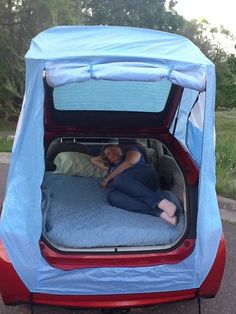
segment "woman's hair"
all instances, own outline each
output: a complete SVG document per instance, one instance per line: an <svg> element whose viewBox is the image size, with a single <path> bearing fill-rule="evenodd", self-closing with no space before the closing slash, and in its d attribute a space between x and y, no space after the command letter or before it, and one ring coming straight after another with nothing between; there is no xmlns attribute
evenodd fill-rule
<svg viewBox="0 0 236 314"><path fill-rule="evenodd" d="M110 165L110 161L109 160L106 156L105 154L105 150L110 147L115 147L113 148L118 147L121 149L119 145L117 144L107 144L103 146L100 153L100 156L105 163L106 165Z"/></svg>

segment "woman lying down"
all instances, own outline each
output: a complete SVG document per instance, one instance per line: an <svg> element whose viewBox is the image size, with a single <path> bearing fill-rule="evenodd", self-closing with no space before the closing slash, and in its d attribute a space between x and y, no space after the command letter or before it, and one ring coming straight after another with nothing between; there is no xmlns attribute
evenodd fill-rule
<svg viewBox="0 0 236 314"><path fill-rule="evenodd" d="M145 163L144 155L136 147L132 147L124 153L118 145L109 144L102 148L101 155L91 159L92 163L102 169L108 171L107 176L101 181L101 185L104 189L109 186L111 189L108 194L108 200L111 205L124 209L140 213L152 215L160 217L172 225L177 225L177 201L175 202L171 201L169 192L161 190L158 186L158 175L155 169L151 166Z"/></svg>

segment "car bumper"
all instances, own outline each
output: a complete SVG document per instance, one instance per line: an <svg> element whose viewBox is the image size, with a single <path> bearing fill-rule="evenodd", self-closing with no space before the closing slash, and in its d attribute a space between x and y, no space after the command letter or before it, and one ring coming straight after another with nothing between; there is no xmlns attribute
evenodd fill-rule
<svg viewBox="0 0 236 314"><path fill-rule="evenodd" d="M214 297L218 291L223 274L224 269L226 252L225 247L225 241L223 235L222 236L214 263L207 277L199 289L192 289L176 291L149 293L128 294L100 295L57 295L37 293L31 293L24 284L14 269L9 259L6 251L2 242L0 240L0 288L3 302L7 305L8 304L26 303L77 308L88 308L95 309L102 308L106 309L117 308L125 308L149 306L164 303L180 301L192 299L198 296L203 297Z"/></svg>

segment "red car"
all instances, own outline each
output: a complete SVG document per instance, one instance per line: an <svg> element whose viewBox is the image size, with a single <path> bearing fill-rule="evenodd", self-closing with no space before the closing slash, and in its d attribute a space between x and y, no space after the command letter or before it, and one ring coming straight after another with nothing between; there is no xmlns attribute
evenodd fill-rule
<svg viewBox="0 0 236 314"><path fill-rule="evenodd" d="M218 291L223 274L225 262L225 245L215 193L214 145L214 65L187 39L177 35L150 30L120 27L57 27L41 33L32 42L26 57L26 91L15 140L1 219L0 274L0 289L5 305L21 302L85 308L124 309L203 297L214 297ZM92 157L99 155L103 146L108 145L118 145L125 152L135 148L143 156L145 164L155 169L159 187L177 208L177 223L172 224L157 216L113 206L108 199L110 188L102 189L100 183L106 173L91 162Z"/></svg>

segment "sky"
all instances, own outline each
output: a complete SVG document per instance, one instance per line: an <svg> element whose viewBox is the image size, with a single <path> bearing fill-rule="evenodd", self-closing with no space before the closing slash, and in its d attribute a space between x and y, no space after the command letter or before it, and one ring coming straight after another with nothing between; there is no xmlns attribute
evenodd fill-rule
<svg viewBox="0 0 236 314"><path fill-rule="evenodd" d="M178 4L175 7L176 11L187 19L196 19L198 20L202 18L206 18L213 26L218 26L222 25L232 33L236 36L236 12L235 8L236 0L219 0L221 1L213 0L177 0Z"/></svg>

